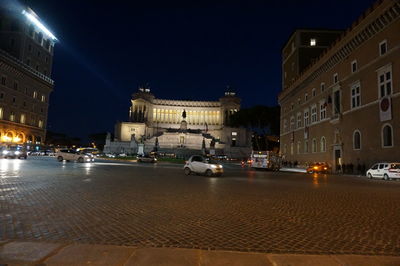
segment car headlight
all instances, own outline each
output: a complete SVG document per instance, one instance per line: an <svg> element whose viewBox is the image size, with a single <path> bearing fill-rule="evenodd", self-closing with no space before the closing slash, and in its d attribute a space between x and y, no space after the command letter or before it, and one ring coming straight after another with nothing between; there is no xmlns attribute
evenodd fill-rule
<svg viewBox="0 0 400 266"><path fill-rule="evenodd" d="M210 165L212 169L213 168L217 168L217 166L215 165Z"/></svg>
<svg viewBox="0 0 400 266"><path fill-rule="evenodd" d="M8 152L9 151L5 150L1 153L6 154L8 154Z"/></svg>
<svg viewBox="0 0 400 266"><path fill-rule="evenodd" d="M19 151L16 151L15 154L18 155L22 152Z"/></svg>
<svg viewBox="0 0 400 266"><path fill-rule="evenodd" d="M218 165L219 168L223 168L223 166L222 165Z"/></svg>

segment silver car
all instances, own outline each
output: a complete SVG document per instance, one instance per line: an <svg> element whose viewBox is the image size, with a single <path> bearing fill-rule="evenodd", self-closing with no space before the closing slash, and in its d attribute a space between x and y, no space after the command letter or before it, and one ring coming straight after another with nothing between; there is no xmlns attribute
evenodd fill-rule
<svg viewBox="0 0 400 266"><path fill-rule="evenodd" d="M89 162L93 162L94 160L94 156L91 154L86 154L75 150L69 149L64 149L57 152L56 155L57 160L61 162L65 160L66 161L76 161L80 163Z"/></svg>
<svg viewBox="0 0 400 266"><path fill-rule="evenodd" d="M367 170L367 177L371 179L374 178L378 178L386 180L395 179L399 179L400 177L400 163L396 163L380 162L382 163L377 163L373 165L370 169Z"/></svg>
<svg viewBox="0 0 400 266"><path fill-rule="evenodd" d="M200 155L192 155L186 162L184 167L184 171L186 175L190 175L192 173L204 174L207 176L221 176L223 173L223 166L217 162L211 160Z"/></svg>

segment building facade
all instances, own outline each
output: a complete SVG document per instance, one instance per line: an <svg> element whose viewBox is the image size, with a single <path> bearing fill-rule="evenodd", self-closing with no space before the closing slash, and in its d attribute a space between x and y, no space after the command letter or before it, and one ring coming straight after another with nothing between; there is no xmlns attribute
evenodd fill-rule
<svg viewBox="0 0 400 266"><path fill-rule="evenodd" d="M191 101L158 99L146 88L140 88L139 91L132 95L131 106L129 110L129 117L130 121L124 122L118 122L115 126L115 138L113 142L107 141L105 148L105 152L121 152L122 150L131 153L135 153L137 148L136 143L144 143L146 148L146 153L156 148L162 151L178 152L183 153L187 152L199 151L204 148L213 150L217 153L229 155L231 157L245 157L249 155L251 151L251 133L243 128L232 128L228 126L229 120L232 115L240 109L240 100L234 92L226 92L224 96L217 101Z"/></svg>
<svg viewBox="0 0 400 266"><path fill-rule="evenodd" d="M0 145L13 144L25 144L28 146L38 144L42 144L45 140L49 101L49 97L54 83L50 76L52 66L54 45L57 39L44 26L40 21L37 15L30 9L16 4L8 3L2 3L0 7Z"/></svg>
<svg viewBox="0 0 400 266"><path fill-rule="evenodd" d="M400 93L400 1L384 0L378 2L364 14L347 30L326 49L293 80L285 80L283 88L279 96L279 102L281 106L281 150L285 160L302 164L325 161L332 165L333 169L339 170L343 165L364 166L368 167L378 161L399 161L400 155ZM309 36L309 44L318 45L318 32L313 36ZM293 45L289 42L283 50ZM286 58L283 53L284 63Z"/></svg>

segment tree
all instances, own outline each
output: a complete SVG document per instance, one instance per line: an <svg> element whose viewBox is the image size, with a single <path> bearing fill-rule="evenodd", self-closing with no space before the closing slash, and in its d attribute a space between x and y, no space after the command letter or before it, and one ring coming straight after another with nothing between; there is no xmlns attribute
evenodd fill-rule
<svg viewBox="0 0 400 266"><path fill-rule="evenodd" d="M99 150L103 150L105 143L106 138L107 136L107 132L103 132L99 133L93 133L88 135L88 139L90 144L88 145L92 145L93 142L94 144Z"/></svg>
<svg viewBox="0 0 400 266"><path fill-rule="evenodd" d="M250 108L245 108L240 110L231 116L230 119L229 125L233 127L244 127L249 128L254 131L259 133L279 136L280 128L280 106L275 106L271 107L258 105Z"/></svg>

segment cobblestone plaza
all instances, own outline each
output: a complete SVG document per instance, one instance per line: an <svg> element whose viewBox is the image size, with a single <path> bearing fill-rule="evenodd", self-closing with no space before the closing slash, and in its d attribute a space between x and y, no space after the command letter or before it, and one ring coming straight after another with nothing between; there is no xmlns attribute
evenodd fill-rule
<svg viewBox="0 0 400 266"><path fill-rule="evenodd" d="M15 240L120 245L139 247L170 247L279 253L400 255L400 213L398 203L400 199L400 182L392 181L368 180L364 177L312 175L255 171L234 166L226 166L226 174L221 178L209 178L195 175L185 176L180 165L167 164L147 165L123 163L97 162L93 164L59 163L53 158L30 158L26 160L0 160L0 240Z"/></svg>

